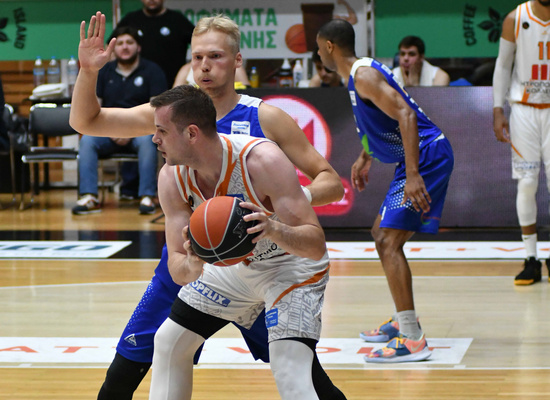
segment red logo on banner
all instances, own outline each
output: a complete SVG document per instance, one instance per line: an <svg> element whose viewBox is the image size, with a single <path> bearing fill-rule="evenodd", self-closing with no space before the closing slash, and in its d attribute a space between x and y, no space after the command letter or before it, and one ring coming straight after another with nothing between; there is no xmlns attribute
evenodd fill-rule
<svg viewBox="0 0 550 400"><path fill-rule="evenodd" d="M266 103L281 109L291 116L303 131L310 142L320 154L330 161L331 143L332 145L330 130L324 118L318 110L308 102L298 97L290 95L273 95L264 97L262 100ZM347 179L341 178L345 193L342 200L323 206L313 207L318 215L341 215L346 213L351 209L354 197L352 188L350 183ZM301 185L307 185L310 183L309 179L298 170L298 175Z"/></svg>

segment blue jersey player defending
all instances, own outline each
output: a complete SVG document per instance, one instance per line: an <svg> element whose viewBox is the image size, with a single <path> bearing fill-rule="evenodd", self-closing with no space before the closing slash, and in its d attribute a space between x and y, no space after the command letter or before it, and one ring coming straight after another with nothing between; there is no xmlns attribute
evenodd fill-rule
<svg viewBox="0 0 550 400"><path fill-rule="evenodd" d="M346 79L363 151L352 167L351 176L353 187L361 192L368 181L368 174L373 157L385 163L397 163L394 178L372 228L372 233L394 302L396 311L393 317L377 329L361 333L360 337L367 341L377 342L390 341L383 349L372 352L365 357L365 361L382 363L426 360L431 354L423 332L418 322L414 305L411 272L402 248L415 232L437 233L448 184L454 163L451 145L441 131L424 113L404 89L396 81L389 68L370 58L358 59L355 54L355 34L352 26L344 20L332 20L321 28L317 36L320 56L324 65Z"/></svg>
<svg viewBox="0 0 550 400"><path fill-rule="evenodd" d="M260 137L266 137L276 142L295 166L311 179L311 184L303 190L313 205L321 205L342 199L343 187L337 174L327 161L313 148L292 118L279 109L268 105L255 98L237 94L234 89L235 70L243 64L239 49L240 35L238 26L226 17L202 18L195 27L191 44L192 54L192 65L195 81L212 98L217 114L217 130L222 133L233 134L237 133ZM127 400L132 398L134 392L151 366L153 351L153 338L158 328L170 313L170 308L181 287L173 282L167 267L168 255L165 245L159 264L151 281L128 323L117 346L117 353L107 372L106 378L98 396L99 400ZM71 124L80 132L94 136L104 136L115 129L120 137L144 136L155 130L153 107L148 104L126 109L114 108L100 108L95 95L95 85L98 70L110 59L112 43L104 49L105 15L98 13L91 18L86 38L85 23L81 24L79 55L81 68L72 101ZM268 361L267 332L264 319L261 314L250 330L239 327L255 358ZM345 396L334 386L314 355L312 375L315 390L320 400L344 400ZM192 385L192 375L181 377L180 385ZM212 322L212 317L204 315L203 323Z"/></svg>

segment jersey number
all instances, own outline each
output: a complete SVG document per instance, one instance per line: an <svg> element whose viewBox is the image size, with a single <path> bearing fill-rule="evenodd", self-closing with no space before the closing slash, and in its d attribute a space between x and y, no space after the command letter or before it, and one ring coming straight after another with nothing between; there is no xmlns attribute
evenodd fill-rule
<svg viewBox="0 0 550 400"><path fill-rule="evenodd" d="M531 80L546 80L549 78L548 73L548 64L532 64L532 75ZM550 42L546 42L540 41L538 42L539 56L539 60L550 60Z"/></svg>

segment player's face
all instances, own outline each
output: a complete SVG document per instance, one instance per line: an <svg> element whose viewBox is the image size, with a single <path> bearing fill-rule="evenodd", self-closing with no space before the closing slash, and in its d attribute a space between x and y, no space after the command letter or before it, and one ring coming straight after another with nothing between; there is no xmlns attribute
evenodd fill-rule
<svg viewBox="0 0 550 400"><path fill-rule="evenodd" d="M236 68L243 62L240 53L235 54L230 42L231 39L224 33L217 31L210 31L197 36L193 36L191 43L191 50L192 56L191 65L193 72L194 80L201 89L212 95L214 91L223 88L234 88L235 74Z"/></svg>
<svg viewBox="0 0 550 400"><path fill-rule="evenodd" d="M318 54L320 57L323 65L327 68L332 71L336 71L336 64L333 58L329 53L327 47L327 40L323 38L319 37L319 35L317 35L316 42L317 40L318 50Z"/></svg>
<svg viewBox="0 0 550 400"><path fill-rule="evenodd" d="M400 48L399 53L399 63L402 68L407 71L408 70L415 65L419 65L423 62L423 58L418 51L417 46L413 46L409 47L404 47Z"/></svg>
<svg viewBox="0 0 550 400"><path fill-rule="evenodd" d="M124 34L117 37L114 51L117 61L122 64L133 64L138 56L140 51L140 47L132 36L128 34Z"/></svg>
<svg viewBox="0 0 550 400"><path fill-rule="evenodd" d="M187 158L187 154L189 147L187 143L187 135L173 123L171 119L172 115L172 111L171 107L166 106L155 109L155 122L156 130L151 141L157 145L157 149L162 155L168 165L184 165Z"/></svg>

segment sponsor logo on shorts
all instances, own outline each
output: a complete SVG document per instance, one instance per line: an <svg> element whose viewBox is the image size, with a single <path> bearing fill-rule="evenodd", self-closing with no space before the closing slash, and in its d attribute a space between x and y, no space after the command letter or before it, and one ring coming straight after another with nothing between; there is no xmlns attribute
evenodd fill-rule
<svg viewBox="0 0 550 400"><path fill-rule="evenodd" d="M210 288L198 280L191 283L191 287L199 293L212 301L217 304L222 306L227 307L231 301Z"/></svg>
<svg viewBox="0 0 550 400"><path fill-rule="evenodd" d="M266 326L268 328L278 325L278 309L276 308L266 312L265 318Z"/></svg>

